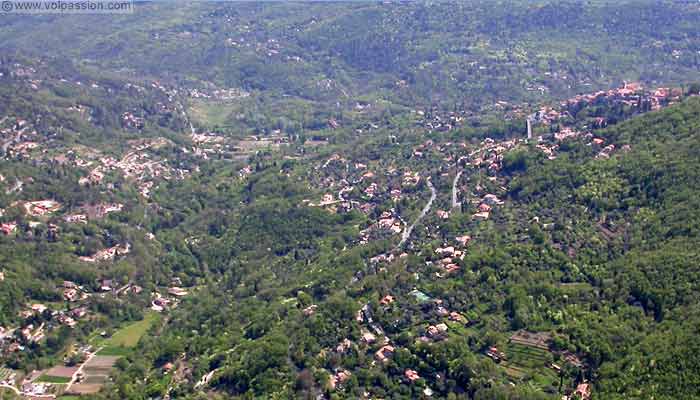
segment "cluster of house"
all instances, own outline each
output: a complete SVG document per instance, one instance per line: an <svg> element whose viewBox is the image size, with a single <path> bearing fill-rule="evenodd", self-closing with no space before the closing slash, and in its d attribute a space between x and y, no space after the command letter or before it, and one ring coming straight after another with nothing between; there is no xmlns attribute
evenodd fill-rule
<svg viewBox="0 0 700 400"><path fill-rule="evenodd" d="M34 303L27 309L20 312L20 317L26 320L35 316L50 318L36 327L32 322L19 329L5 329L0 326L0 341L3 345L3 351L10 353L24 350L22 343L38 343L44 338L46 329L53 329L56 323L72 328L76 326L79 320L87 316L89 312L88 306L84 304L70 306L67 310L52 310L40 303ZM89 290L70 281L64 281L59 288L62 292L62 296L65 301L72 303L88 299L90 295ZM129 284L121 288L116 288L112 280L105 279L100 282L100 290L104 292L114 292L115 294L132 293L139 294L142 289L138 286ZM14 332L19 333L19 338Z"/></svg>
<svg viewBox="0 0 700 400"><path fill-rule="evenodd" d="M390 263L395 260L397 256L393 253L384 253L374 256L370 258L370 264L375 265L381 263ZM403 258L408 256L408 253L402 252L397 258ZM386 301L393 301L393 297L389 296L386 299ZM385 302L385 299L381 300Z"/></svg>
<svg viewBox="0 0 700 400"><path fill-rule="evenodd" d="M518 145L521 141L513 140L497 142L491 139L485 139L477 150L459 160L478 168L485 167L495 175L502 167L503 156ZM374 355L376 361L385 362L392 357L396 349L379 325L373 321L370 307L367 303L357 314L357 322L367 325L361 328L361 341L369 345L376 345ZM673 93L662 88L643 98L639 87L630 83L621 88L595 95L591 98L581 97L581 101L595 100L602 96L627 101L649 101L653 104L667 104ZM435 251L440 265L448 274L459 269L459 259L464 258L464 250L471 238L466 235L455 238L458 244L450 245L446 243ZM619 149L590 133L583 133L565 125L554 137L555 142L585 136L596 149L599 158L608 157ZM478 208L472 216L476 219L488 219L494 208L505 203L495 194L483 192L471 202ZM382 188L372 179L376 176L361 163L361 175L353 184L365 181L370 181L361 191L368 199L381 198ZM395 233L401 233L402 222L392 210L383 213L371 227ZM512 342L540 348L550 352L547 335L519 333L510 338ZM427 326L421 340L435 341L447 338L448 324L441 322ZM345 195L354 189L344 178L341 182L341 192L337 198L331 193L325 193L318 205L328 205L346 201ZM560 122L567 112L544 107L537 114L537 120L548 124ZM450 321L468 324L468 320L461 314L438 305L437 311L440 316L449 317ZM541 141L536 146L551 159L555 159L558 144ZM575 354L565 351L558 353L562 361L581 368L585 365ZM413 149L413 156L421 158L436 148L431 140ZM507 359L506 354L494 345L485 351L485 355L498 362ZM324 169L334 162L345 163L343 171L350 172L354 167L336 153L323 165ZM398 258L392 252L371 257L370 263L391 262ZM404 172L403 185L417 185L421 179L418 173ZM576 388L575 395L584 398L590 398L590 385L584 382ZM395 302L395 297L386 294L378 303L386 308ZM412 382L419 379L419 374L411 369L403 371L405 378ZM342 353L353 344L345 338L335 350ZM390 198L394 201L400 200L401 190L394 187L390 192ZM603 118L595 118L594 127L603 128L608 122ZM439 209L436 216L441 219L448 219L451 212ZM331 179L325 187L332 187L337 182ZM306 311L310 314L316 310L312 305ZM361 243L369 240L369 236L364 236ZM334 386L341 380L336 376ZM450 155L445 160L454 161ZM550 368L561 368L554 364ZM492 175L489 180L497 180ZM622 150L630 150L627 146ZM477 188L477 193L483 189Z"/></svg>
<svg viewBox="0 0 700 400"><path fill-rule="evenodd" d="M445 274L449 274L453 272L457 271L461 268L457 263L458 260L462 260L466 254L465 248L472 238L468 235L463 235L456 238L458 244L457 247L453 246L438 247L435 252L440 258L436 263L444 270ZM430 266L434 264L431 260L425 263ZM443 274L437 273L438 277L443 277Z"/></svg>
<svg viewBox="0 0 700 400"><path fill-rule="evenodd" d="M485 167L491 172L496 173L501 169L503 157L506 152L514 148L519 142L517 139L497 142L491 138L485 138L476 150L469 154L468 158L472 158L470 164L476 168Z"/></svg>
<svg viewBox="0 0 700 400"><path fill-rule="evenodd" d="M433 150L434 142L434 141L429 139L424 142L413 148L413 154L412 152L413 157L418 158L424 158L429 151Z"/></svg>
<svg viewBox="0 0 700 400"><path fill-rule="evenodd" d="M84 303L80 305L70 306L68 310L64 311L51 311L51 318L55 318L58 323L73 328L78 324L77 320L84 318L89 312L88 306ZM64 281L60 288L64 300L70 303L74 303L88 299L91 295L88 289L71 281ZM110 279L104 279L99 281L100 291L105 292L112 292L117 295L126 294L124 293L138 294L142 291L142 287L130 283L120 288L116 287L115 282ZM43 314L48 308L42 304L33 304L29 310L22 311L20 314L25 319L37 314Z"/></svg>
<svg viewBox="0 0 700 400"><path fill-rule="evenodd" d="M99 291L103 293L112 293L118 296L122 295L131 294L138 295L143 291L143 287L132 283L128 283L123 286L119 287L117 282L111 279L102 279L97 282L99 287ZM72 282L68 281L64 281L63 286L63 290L64 299L68 301L73 301L82 300L90 296L88 290L83 286L79 286ZM74 300L65 295L69 293Z"/></svg>
<svg viewBox="0 0 700 400"><path fill-rule="evenodd" d="M90 171L88 175L84 177L79 178L79 184L83 186L94 185L99 185L103 180L105 175L102 169L99 167Z"/></svg>
<svg viewBox="0 0 700 400"><path fill-rule="evenodd" d="M583 400L590 400L592 392L590 383L584 381L584 382L579 383L575 389L571 394L562 396L562 400L576 400L574 399Z"/></svg>
<svg viewBox="0 0 700 400"><path fill-rule="evenodd" d="M35 327L34 324L29 324L23 328L19 330L20 334L25 341L29 343L37 343L41 341L45 337L45 333L44 329L46 324L42 322L38 327ZM34 310L34 306L41 306L42 311L35 310L38 313L43 313L44 310L46 310L46 307L42 305L35 305L32 307Z"/></svg>
<svg viewBox="0 0 700 400"><path fill-rule="evenodd" d="M10 206L14 207L15 206L22 205L22 209L29 215L35 217L46 216L56 211L61 208L60 204L52 200L41 200L43 201L27 202L13 202ZM7 236L17 232L19 225L16 221L7 221L9 222L0 223L0 233L1 233ZM58 226L50 223L48 226L48 231L49 235L58 235ZM26 225L30 228L35 228L41 225L42 223L38 221L29 221Z"/></svg>
<svg viewBox="0 0 700 400"><path fill-rule="evenodd" d="M360 231L359 244L367 244L374 236L382 233L399 234L403 231L403 222L394 209L382 212L377 221L372 224L368 227Z"/></svg>
<svg viewBox="0 0 700 400"><path fill-rule="evenodd" d="M145 124L145 120L143 117L139 117L135 116L132 112L124 112L121 116L122 127L126 128L137 129L142 129Z"/></svg>
<svg viewBox="0 0 700 400"><path fill-rule="evenodd" d="M89 217L97 219L102 218L111 213L118 212L123 209L124 205L120 203L98 203L100 204L85 206L83 208L87 213L77 213L65 215L63 218L65 222L87 224Z"/></svg>
<svg viewBox="0 0 700 400"><path fill-rule="evenodd" d="M604 102L612 104L621 104L633 107L638 107L643 104L648 104L650 110L656 110L675 103L679 101L682 95L682 90L678 88L671 89L662 87L646 92L639 83L626 83L621 87L605 91L600 91L588 94L581 94L561 102L559 110L546 106L541 108L530 116L533 122L537 122L546 125L557 123L561 125L565 121L564 117L571 117L576 110L591 104ZM555 141L561 141L586 135L592 139L592 134L579 131L570 126L565 125L560 127L559 131L554 133ZM592 128L604 128L607 124L607 120L603 117L595 117L592 122ZM541 147L550 158L554 158L552 147Z"/></svg>
<svg viewBox="0 0 700 400"><path fill-rule="evenodd" d="M382 213L376 223L376 227L379 229L389 230L395 234L401 233L402 229L402 225L401 221L393 208L391 210Z"/></svg>
<svg viewBox="0 0 700 400"><path fill-rule="evenodd" d="M555 160L556 158L556 151L558 150L559 146L558 144L550 144L543 142L539 142L535 147L541 151L546 155L549 160Z"/></svg>
<svg viewBox="0 0 700 400"><path fill-rule="evenodd" d="M505 203L496 196L497 195L491 194L486 194L478 203L477 208L477 212L472 215L473 219L483 220L487 220L490 216L492 209L496 206L502 205Z"/></svg>
<svg viewBox="0 0 700 400"><path fill-rule="evenodd" d="M170 308L176 307L178 303L180 298L188 295L188 291L185 289L178 286L173 286L167 289L168 296L163 296L158 292L154 292L152 295L151 310L158 312L162 312Z"/></svg>
<svg viewBox="0 0 700 400"><path fill-rule="evenodd" d="M61 204L54 200L41 200L37 201L30 201L23 204L24 209L27 215L34 217L38 217L46 215L53 213L61 208Z"/></svg>
<svg viewBox="0 0 700 400"><path fill-rule="evenodd" d="M33 396L41 398L55 398L55 395L49 395L47 394L50 390L52 386L50 383L28 382L23 384L21 390L22 394L30 398Z"/></svg>
<svg viewBox="0 0 700 400"><path fill-rule="evenodd" d="M0 353L5 354L13 353L19 351L24 351L25 347L18 341L15 333L18 329L11 328L7 328L0 326Z"/></svg>
<svg viewBox="0 0 700 400"><path fill-rule="evenodd" d="M120 244L101 250L100 250L91 256L82 256L78 258L81 260L87 262L95 263L96 262L107 261L115 259L116 257L125 255L129 253L131 249L131 245L128 243L124 244Z"/></svg>
<svg viewBox="0 0 700 400"><path fill-rule="evenodd" d="M581 136L583 133L571 127L561 127L558 132L554 132L554 139L557 141L562 141L576 138Z"/></svg>
<svg viewBox="0 0 700 400"><path fill-rule="evenodd" d="M100 185L108 171L118 170L125 179L133 179L139 184L139 191L144 197L148 198L155 179L169 180L174 179L183 179L191 173L188 169L175 168L167 164L167 160L153 160L146 150L150 148L158 148L170 142L163 138L154 138L150 139L143 139L129 142L133 150L126 153L122 158L118 160L110 156L99 157L100 165L92 169L86 176L79 179L79 185ZM85 167L91 166L92 162L86 162L76 157L75 165Z"/></svg>
<svg viewBox="0 0 700 400"><path fill-rule="evenodd" d="M225 45L229 47L254 49L255 52L262 53L268 57L272 57L280 54L281 47L277 39L271 38L264 42L256 41L255 37L251 37L248 41L242 36L238 38L234 38L230 37L225 40ZM287 55L286 59L296 60L297 59L301 59L297 56L291 57Z"/></svg>
<svg viewBox="0 0 700 400"><path fill-rule="evenodd" d="M596 158L601 159L606 159L610 157L617 149L615 145L613 144L604 145L604 139L598 138L594 138L592 143L596 145L600 148L600 151L596 154ZM620 150L624 152L627 152L631 150L631 145L626 144L622 146L621 145Z"/></svg>
<svg viewBox="0 0 700 400"><path fill-rule="evenodd" d="M316 304L312 304L302 309L302 314L307 317L314 315L318 307Z"/></svg>
<svg viewBox="0 0 700 400"><path fill-rule="evenodd" d="M225 137L213 132L201 133L192 132L190 136L193 145L191 150L194 155L207 161L211 156L216 155L231 154L236 150L240 150L232 144L228 143ZM191 151L186 148L183 148L183 152L188 153Z"/></svg>
<svg viewBox="0 0 700 400"><path fill-rule="evenodd" d="M328 173L323 175L315 174L314 180L318 180L318 186L330 189L338 188L337 197L330 193L325 193L320 202L312 202L306 199L304 202L311 206L321 206L332 212L348 212L354 209L358 209L367 215L373 209L377 200L377 196L380 192L380 186L375 182L370 182L364 189L360 188L359 191L361 194L359 199L350 199L346 197L354 192L356 185L358 186L363 182L375 179L375 174L370 171L366 171L367 165L358 162L352 165L338 153L334 153L320 165L315 168L315 171L330 170ZM360 174L353 178L347 174ZM333 174L340 174L340 177L334 177Z"/></svg>
<svg viewBox="0 0 700 400"><path fill-rule="evenodd" d="M0 345L3 353L12 353L25 350L25 343L38 343L46 337L47 330L52 330L58 324L74 328L77 324L77 320L86 316L88 312L87 307L83 306L77 307L64 311L52 310L40 303L31 304L29 308L20 312L20 317L26 320L33 317L38 316L45 321L36 326L34 322L30 322L19 328L12 328L6 329L0 326Z"/></svg>
<svg viewBox="0 0 700 400"><path fill-rule="evenodd" d="M62 295L64 299L69 302L74 302L86 299L88 295L84 288L70 281L64 281L63 286L63 291Z"/></svg>
<svg viewBox="0 0 700 400"><path fill-rule="evenodd" d="M348 370L341 369L334 374L330 376L328 384L329 388L332 390L349 380L352 374Z"/></svg>
<svg viewBox="0 0 700 400"><path fill-rule="evenodd" d="M66 311L49 310L51 315L51 318L56 320L58 323L72 328L77 325L77 320L86 316L88 312L87 306L79 306ZM49 309L42 304L32 304L31 309L20 312L20 316L26 319L38 314L39 315L44 315L44 312ZM25 339L34 338L32 341L37 342L44 337L43 333L44 323L31 335L27 334L34 328L31 324L21 330Z"/></svg>
<svg viewBox="0 0 700 400"><path fill-rule="evenodd" d="M24 158L29 156L31 151L36 149L41 146L35 141L39 139L37 131L33 129L31 124L26 120L19 118L13 118L14 123L8 127L0 129L0 143L4 151L4 156ZM10 121L10 117L6 117L1 121L3 125L8 126L4 123Z"/></svg>
<svg viewBox="0 0 700 400"><path fill-rule="evenodd" d="M220 136L213 133L204 134L192 133L190 137L192 141L195 146L200 146L205 144L214 145L219 145L225 142L225 138L222 136Z"/></svg>
<svg viewBox="0 0 700 400"><path fill-rule="evenodd" d="M163 137L154 137L150 138L135 139L127 141L127 143L133 151L144 151L150 149L158 149L173 144L173 142Z"/></svg>
<svg viewBox="0 0 700 400"><path fill-rule="evenodd" d="M419 173L412 171L408 170L404 172L402 180L402 185L407 187L419 185L421 178Z"/></svg>
<svg viewBox="0 0 700 400"><path fill-rule="evenodd" d="M150 178L162 178L166 180L173 178L177 178L182 179L189 171L169 167L164 161L158 160L151 160L149 154L144 152L133 151L128 153L118 161L108 158L102 159L104 167L115 168L121 170L125 178L133 178L140 182Z"/></svg>
<svg viewBox="0 0 700 400"><path fill-rule="evenodd" d="M374 364L385 364L393 357L397 349L380 325L374 320L371 305L367 303L358 310L355 319L360 324L361 342L374 348ZM450 312L443 305L442 300L432 300L421 292L415 290L409 294L414 295L417 300L424 303L429 301L439 316L447 318L451 321L466 324L468 320L462 315L454 311ZM447 339L448 325L442 321L433 325L427 326L419 340L425 342L433 342ZM349 371L343 370L338 370L330 377L329 386L335 388L344 382L350 375ZM406 383L412 384L422 378L415 369L408 368L402 373ZM342 355L355 345L348 339L343 339L335 348L335 352ZM390 294L386 294L379 301L380 306L387 308L396 302L396 298ZM431 396L433 391L426 387L424 394Z"/></svg>
<svg viewBox="0 0 700 400"><path fill-rule="evenodd" d="M220 158L244 160L257 152L261 149L274 149L289 145L289 137L283 136L281 130L274 130L271 135L263 136L251 136L241 139L231 139L216 132L196 133L192 127L192 132L190 137L192 141L192 147L181 147L182 152L186 154L191 154L205 160L209 160L211 156L216 156Z"/></svg>
<svg viewBox="0 0 700 400"><path fill-rule="evenodd" d="M379 344L380 346L374 353L375 360L381 363L387 362L393 355L395 351L395 347L391 343L390 338L386 336L385 332L379 324L374 321L371 307L368 302L357 312L356 321L361 324L366 323L369 329L362 327L361 330L361 340L368 345L373 345L377 342L377 338L381 336L382 340ZM395 300L390 296L382 298L384 306L385 305L389 304Z"/></svg>
<svg viewBox="0 0 700 400"><path fill-rule="evenodd" d="M341 202L343 201L339 199L335 199L332 193L327 193L322 196L321 200L317 203L309 202L309 206L315 206L324 207L333 205Z"/></svg>
<svg viewBox="0 0 700 400"><path fill-rule="evenodd" d="M187 92L190 98L219 100L223 101L249 97L250 93L242 89L238 88L216 89L210 91L205 89L192 88Z"/></svg>
<svg viewBox="0 0 700 400"><path fill-rule="evenodd" d="M173 284L167 290L167 297L157 292L153 292L151 295L152 298L151 303L151 310L158 312L162 312L166 310L177 306L181 298L186 296L190 293L185 289L177 285L181 285L182 281L178 278L174 278L171 284Z"/></svg>
<svg viewBox="0 0 700 400"><path fill-rule="evenodd" d="M649 102L653 111L678 101L683 94L681 88L670 88L662 87L647 91L639 83L625 82L622 87L611 89L607 91L600 91L588 94L578 95L561 103L562 108L568 109L571 107L575 107L600 101L609 101L618 102L630 106L636 106L643 102Z"/></svg>
<svg viewBox="0 0 700 400"><path fill-rule="evenodd" d="M453 111L445 112L435 109L427 112L420 110L414 110L413 113L417 116L416 123L417 125L422 127L429 132L447 132L463 124L468 115L467 111Z"/></svg>
<svg viewBox="0 0 700 400"><path fill-rule="evenodd" d="M447 335L448 327L445 323L440 323L428 326L425 331L425 335L422 336L418 339L424 342L434 341L438 341L442 340L447 339Z"/></svg>

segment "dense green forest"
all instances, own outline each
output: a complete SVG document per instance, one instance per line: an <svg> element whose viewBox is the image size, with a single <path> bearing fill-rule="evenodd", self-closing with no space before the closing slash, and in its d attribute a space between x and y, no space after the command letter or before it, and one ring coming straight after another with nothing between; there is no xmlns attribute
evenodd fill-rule
<svg viewBox="0 0 700 400"><path fill-rule="evenodd" d="M143 2L129 15L3 15L0 37L0 379L8 393L103 399L299 399L696 399L700 364L696 350L699 331L700 231L700 6L695 2L498 2L371 2L305 3Z"/></svg>

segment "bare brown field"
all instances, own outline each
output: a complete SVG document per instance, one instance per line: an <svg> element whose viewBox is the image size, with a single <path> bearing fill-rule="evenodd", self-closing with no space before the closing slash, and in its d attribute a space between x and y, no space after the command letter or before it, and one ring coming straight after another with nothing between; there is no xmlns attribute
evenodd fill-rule
<svg viewBox="0 0 700 400"><path fill-rule="evenodd" d="M89 375L80 383L83 384L104 384L107 380L108 377L105 375Z"/></svg>
<svg viewBox="0 0 700 400"><path fill-rule="evenodd" d="M86 384L80 383L82 384L75 384L71 386L70 393L79 395L86 394L93 394L99 392L99 391L103 385L101 384Z"/></svg>
<svg viewBox="0 0 700 400"><path fill-rule="evenodd" d="M47 370L45 374L51 376L60 377L71 378L78 369L78 367L55 366Z"/></svg>
<svg viewBox="0 0 700 400"><path fill-rule="evenodd" d="M92 358L85 366L85 368L102 368L106 367L111 368L120 357L121 356L104 356L98 355Z"/></svg>

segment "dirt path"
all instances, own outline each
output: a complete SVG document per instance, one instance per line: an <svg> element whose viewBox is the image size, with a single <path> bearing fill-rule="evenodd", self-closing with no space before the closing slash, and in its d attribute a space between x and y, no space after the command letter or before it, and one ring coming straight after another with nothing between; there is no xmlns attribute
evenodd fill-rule
<svg viewBox="0 0 700 400"><path fill-rule="evenodd" d="M71 378L70 382L67 385L65 391L68 392L68 391L75 382L77 380L78 376L83 369L86 364L94 357L95 357L100 350L104 347L100 347L93 352L89 354L85 361L83 362L75 372Z"/></svg>

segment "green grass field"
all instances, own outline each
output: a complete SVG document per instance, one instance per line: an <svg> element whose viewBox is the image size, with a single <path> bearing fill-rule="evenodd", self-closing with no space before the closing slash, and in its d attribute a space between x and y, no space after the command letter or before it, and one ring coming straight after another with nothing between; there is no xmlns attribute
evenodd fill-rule
<svg viewBox="0 0 700 400"><path fill-rule="evenodd" d="M220 102L209 100L193 100L190 112L192 118L200 124L208 126L221 126L225 125L229 116L235 111L239 109L239 106L235 104L228 104L224 102Z"/></svg>
<svg viewBox="0 0 700 400"><path fill-rule="evenodd" d="M160 315L154 312L149 312L144 315L144 319L125 326L116 331L111 337L95 344L104 347L99 353L101 355L124 355L125 349L132 348L136 346L143 335L147 332L150 327L160 319ZM106 353L115 353L115 352L119 354L103 354Z"/></svg>
<svg viewBox="0 0 700 400"><path fill-rule="evenodd" d="M129 348L114 346L106 346L99 350L97 354L97 355L102 356L118 356L122 357L128 355L128 354L130 350Z"/></svg>
<svg viewBox="0 0 700 400"><path fill-rule="evenodd" d="M37 380L37 382L49 383L62 384L66 384L70 382L70 378L66 377L55 376L47 375L41 375Z"/></svg>

